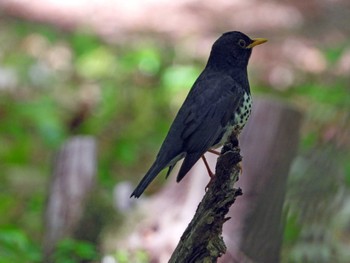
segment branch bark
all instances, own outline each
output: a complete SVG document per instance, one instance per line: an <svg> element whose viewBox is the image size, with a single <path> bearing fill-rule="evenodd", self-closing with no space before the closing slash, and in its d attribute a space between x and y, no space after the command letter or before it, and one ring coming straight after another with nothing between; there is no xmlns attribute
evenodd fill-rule
<svg viewBox="0 0 350 263"><path fill-rule="evenodd" d="M222 237L222 231L223 225L229 218L226 217L230 207L235 201L236 197L242 194L241 190L233 187L238 178L241 169L239 163L242 159L240 155L240 150L238 146L238 141L235 135L232 135L229 140L222 149L220 157L218 159L215 176L209 184L208 189L206 193L198 207L194 217L183 234L178 245L173 253L169 263L188 262L188 263L203 262L216 262L218 258L226 252L226 247Z"/></svg>

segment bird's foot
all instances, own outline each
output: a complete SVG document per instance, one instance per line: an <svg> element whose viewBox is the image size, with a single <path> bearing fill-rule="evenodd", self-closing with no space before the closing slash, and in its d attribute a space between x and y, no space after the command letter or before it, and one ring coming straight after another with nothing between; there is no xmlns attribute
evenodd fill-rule
<svg viewBox="0 0 350 263"><path fill-rule="evenodd" d="M207 192L209 188L209 187L212 183L213 182L215 177L214 178L214 174L211 178L210 176L210 179L208 183L205 188L205 192Z"/></svg>

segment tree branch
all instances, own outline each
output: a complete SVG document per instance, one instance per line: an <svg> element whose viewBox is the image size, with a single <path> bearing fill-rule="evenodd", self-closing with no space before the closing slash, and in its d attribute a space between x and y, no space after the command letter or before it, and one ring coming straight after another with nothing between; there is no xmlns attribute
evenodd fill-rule
<svg viewBox="0 0 350 263"><path fill-rule="evenodd" d="M222 237L222 231L223 225L229 218L226 217L230 207L234 202L237 196L242 195L241 189L235 189L234 184L238 179L239 174L241 170L239 163L242 159L238 145L238 141L235 135L231 135L231 137L222 149L221 153L216 165L216 174L210 183L206 193L198 207L194 217L183 234L178 245L173 253L169 263L190 262L216 262L218 258L226 252L226 247Z"/></svg>

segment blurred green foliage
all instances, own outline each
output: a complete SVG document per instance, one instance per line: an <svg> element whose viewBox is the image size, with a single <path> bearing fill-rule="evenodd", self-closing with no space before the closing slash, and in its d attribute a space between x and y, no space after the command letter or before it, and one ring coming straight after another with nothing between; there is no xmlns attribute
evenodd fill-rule
<svg viewBox="0 0 350 263"><path fill-rule="evenodd" d="M53 262L67 263L86 262L90 262L98 259L98 255L96 249L94 245L88 242L75 240L71 239L64 239L59 242L56 249L55 253L53 255Z"/></svg>
<svg viewBox="0 0 350 263"><path fill-rule="evenodd" d="M131 262L138 263L145 263L149 262L149 259L145 251L135 251L137 252L133 254L123 250L119 250L115 253L114 257L117 261L119 263L127 263Z"/></svg>
<svg viewBox="0 0 350 263"><path fill-rule="evenodd" d="M348 252L349 239L345 237L349 235L350 218L349 207L350 194L348 181L350 176L348 166L350 158L349 144L350 134L350 91L349 87L350 75L336 72L343 55L349 50L350 42L347 40L339 44L324 50L323 54L327 60L327 70L322 74L304 76L305 80L287 92L288 98L304 110L305 118L301 138L299 154L294 163L290 175L285 207L286 216L283 252L282 256L283 262L303 263L308 262L349 262L350 256Z"/></svg>
<svg viewBox="0 0 350 263"><path fill-rule="evenodd" d="M41 262L42 256L41 258L41 253L40 249L37 244L34 244L28 237L25 233L26 232L15 227L6 227L2 226L0 230L0 263L17 262Z"/></svg>
<svg viewBox="0 0 350 263"><path fill-rule="evenodd" d="M10 19L0 20L0 29L2 33L0 37L0 161L0 213L5 216L0 217L0 254L1 262L41 262L41 238L43 234L43 215L53 158L56 150L72 134L86 134L95 135L99 142L99 190L97 194L110 196L115 183L120 180L131 179L130 174L141 175L144 171L145 163L150 163L169 126L176 111L199 72L199 67L194 66L191 60L179 65L174 62L174 52L168 47L151 41L134 43L128 46L108 44L89 32L64 32L49 26ZM78 262L83 259L97 258L95 249L88 244L73 240L66 240L60 243L56 254L57 262ZM103 197L94 199L103 200L107 199ZM109 210L113 209L109 203Z"/></svg>
<svg viewBox="0 0 350 263"><path fill-rule="evenodd" d="M182 57L181 63L176 60L176 53L172 46L150 40L125 44L109 44L92 34L82 31L68 33L45 25L1 18L0 24L0 146L0 262L40 262L42 258L41 251L41 238L43 234L43 216L53 156L58 147L72 134L88 134L96 136L99 146L98 175L99 199L104 200L108 199L116 182L124 180L137 180L152 161L165 135L174 116L203 65L190 57ZM341 245L349 243L340 232L348 226L348 221L341 221L347 215L345 207L335 200L349 198L350 175L349 152L338 140L349 129L350 95L348 77L326 74L322 76L305 76L305 80L290 89L273 93L298 105L305 111L305 126L302 131L301 152L293 168L288 196L284 242L285 247L283 255L284 262L344 262L345 255ZM95 244L77 240L69 239L61 242L55 255L57 262L78 262L82 260L96 260L99 256ZM346 43L324 51L330 68L334 66L350 44ZM320 200L325 201L323 214L315 214L319 218L323 218L324 227L310 227L318 221L309 219L307 212ZM323 187L315 187L315 198L305 205L305 199L316 182L328 184ZM253 87L255 94L272 93L265 87ZM328 181L321 178L314 166L328 172ZM125 263L128 256L120 252L114 257ZM333 226L334 219L343 222L343 228ZM140 254L140 262L146 262L145 256ZM318 190L323 188L328 194Z"/></svg>

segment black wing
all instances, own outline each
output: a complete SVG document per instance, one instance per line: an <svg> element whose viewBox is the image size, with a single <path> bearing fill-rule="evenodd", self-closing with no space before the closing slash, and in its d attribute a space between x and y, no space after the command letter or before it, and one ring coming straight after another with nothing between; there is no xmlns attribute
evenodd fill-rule
<svg viewBox="0 0 350 263"><path fill-rule="evenodd" d="M230 77L223 77L215 75L211 78L205 79L197 83L199 88L194 93L193 98L191 105L188 105L183 112L183 122L181 134L181 139L185 148L186 156L178 175L177 181L180 181L203 154L217 142L222 136L225 128L233 117L236 110L240 104L243 97L244 90Z"/></svg>

